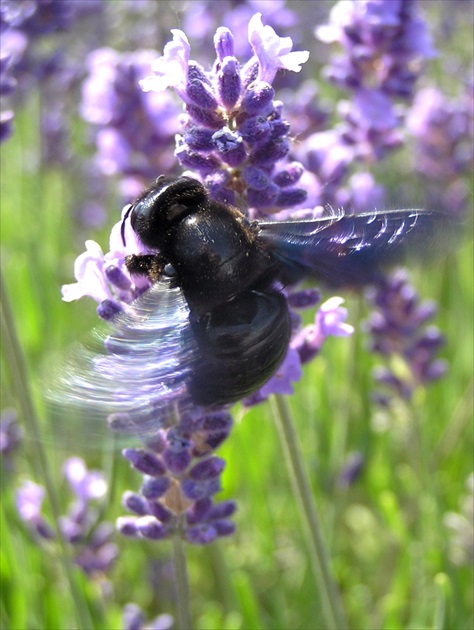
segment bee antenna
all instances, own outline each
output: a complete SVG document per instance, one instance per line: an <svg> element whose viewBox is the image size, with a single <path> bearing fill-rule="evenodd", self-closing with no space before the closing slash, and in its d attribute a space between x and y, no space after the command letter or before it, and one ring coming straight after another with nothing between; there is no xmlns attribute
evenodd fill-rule
<svg viewBox="0 0 474 630"><path fill-rule="evenodd" d="M125 233L125 222L129 216L134 206L134 204L130 204L129 208L128 209L123 218L121 226L121 235L122 241L124 246L126 246Z"/></svg>

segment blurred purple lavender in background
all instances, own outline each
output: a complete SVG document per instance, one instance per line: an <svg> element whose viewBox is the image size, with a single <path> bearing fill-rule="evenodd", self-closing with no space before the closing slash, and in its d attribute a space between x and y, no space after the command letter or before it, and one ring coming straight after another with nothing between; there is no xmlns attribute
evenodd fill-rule
<svg viewBox="0 0 474 630"><path fill-rule="evenodd" d="M384 189L369 172L354 171L358 164L372 165L403 145L406 120L423 135L418 152L422 158L423 142L429 143L417 99L411 112L402 104L413 98L415 85L426 62L436 56L427 25L418 12L418 3L414 0L387 2L365 0L358 2L338 2L331 10L329 24L315 28L315 35L324 42L338 44L343 52L334 57L323 73L329 81L353 94L351 101L339 101L337 110L342 122L331 130L314 134L306 139L302 148L304 165L316 175L321 187L320 203L340 204L358 211L386 205ZM431 330L424 335L419 328L426 322L416 319L422 314L415 308L419 299L406 277L396 274L372 290L371 301L380 308L369 319L369 330L372 335L371 349L387 356L402 356L409 364L409 374L395 375L390 368L378 368L376 379L388 383L399 395L409 398L414 388L442 376L446 368L442 361L433 358L442 343ZM451 131L451 144L445 154L454 155L453 148ZM431 153L432 145L425 147L425 154ZM431 331L435 337L428 341ZM446 172L443 182L450 177Z"/></svg>
<svg viewBox="0 0 474 630"><path fill-rule="evenodd" d="M11 57L11 53L1 50L0 53L0 97L2 100L11 95L15 91L16 85L16 80L10 75ZM11 109L3 109L3 103L0 109L0 143L5 141L13 133L13 122L14 114Z"/></svg>
<svg viewBox="0 0 474 630"><path fill-rule="evenodd" d="M23 440L23 431L19 423L16 410L12 408L2 410L0 417L0 448L1 466L3 471L12 471L14 455L18 450Z"/></svg>
<svg viewBox="0 0 474 630"><path fill-rule="evenodd" d="M100 581L103 594L109 590L105 576L110 571L118 556L118 548L112 540L114 535L113 524L99 520L99 512L90 502L101 500L106 496L108 489L102 473L95 471L88 471L83 460L74 456L64 463L63 474L75 497L67 513L59 519L58 526L64 541L72 546L74 561L89 578ZM44 488L30 481L25 481L16 494L17 509L20 517L41 540L55 540L56 532L42 514L42 504L45 493Z"/></svg>
<svg viewBox="0 0 474 630"><path fill-rule="evenodd" d="M174 621L173 617L167 613L160 615L151 621L147 622L145 615L139 606L133 603L130 603L125 605L122 612L123 626L123 630L169 630L173 627Z"/></svg>
<svg viewBox="0 0 474 630"><path fill-rule="evenodd" d="M103 176L119 176L120 191L123 203L129 202L137 197L147 185L161 173L165 172L171 174L177 165L172 154L175 134L179 131L179 107L169 94L145 93L139 88L139 81L147 75L156 52L143 50L134 53L122 54L108 47L91 52L87 60L88 74L83 84L80 111L82 117L96 129L95 143L98 150L93 160Z"/></svg>
<svg viewBox="0 0 474 630"><path fill-rule="evenodd" d="M87 29L87 20L101 15L105 3L99 0L3 0L0 6L0 35L2 66L5 56L9 59L10 71L18 86L15 96L15 107L25 101L33 88L39 96L42 160L44 164L64 164L72 159L70 140L71 111L75 109L75 90L82 75L81 55L80 48L90 46L96 37L97 29ZM69 32L81 28L81 38L71 43Z"/></svg>
<svg viewBox="0 0 474 630"><path fill-rule="evenodd" d="M427 199L436 207L440 207L459 215L466 211L470 192L467 188L463 178L472 174L474 167L474 83L469 83L460 99L450 100L436 88L427 88L418 92L407 120L407 129L416 139L414 161L414 167L421 176L425 186Z"/></svg>
<svg viewBox="0 0 474 630"><path fill-rule="evenodd" d="M365 459L361 452L356 451L349 452L338 475L337 480L337 487L342 490L346 490L359 479L363 471L365 464Z"/></svg>
<svg viewBox="0 0 474 630"><path fill-rule="evenodd" d="M55 538L55 532L43 516L41 511L43 502L45 495L45 489L41 486L31 481L27 480L18 489L16 495L16 502L18 514L23 522L37 535L42 539L49 540Z"/></svg>
<svg viewBox="0 0 474 630"><path fill-rule="evenodd" d="M338 42L345 52L334 58L332 64L326 68L325 73L330 81L343 88L350 90L372 89L388 95L406 98L412 96L414 85L423 68L423 61L436 55L432 43L427 24L419 14L416 0L363 0L356 2L344 1L336 3L331 10L329 24L316 27L315 33L318 38L327 43ZM388 102L390 116L392 108Z"/></svg>
<svg viewBox="0 0 474 630"><path fill-rule="evenodd" d="M312 134L298 147L296 153L305 167L316 176L317 203L349 207L359 210L384 206L384 191L369 172L360 171L361 165L369 166L385 157L403 144L404 111L398 101L411 99L414 85L423 68L424 62L435 55L426 24L417 11L417 3L413 0L382 2L375 0L361 0L357 2L338 2L331 10L329 23L315 28L315 36L324 42L338 44L342 50L322 72L331 83L353 94L350 101L340 100L336 111L342 122L330 129Z"/></svg>
<svg viewBox="0 0 474 630"><path fill-rule="evenodd" d="M432 302L421 302L417 292L409 283L406 272L402 270L387 278L369 292L369 298L376 308L368 319L367 327L371 337L371 350L391 360L386 363L392 367L380 367L375 370L375 380L386 386L391 393L406 400L410 400L415 390L420 386L425 385L442 377L447 371L446 362L436 357L437 353L444 344L444 338L436 327L428 324L436 313L436 305ZM378 392L375 397L380 404L387 404L391 398L383 392ZM393 361L395 357L399 357L399 363Z"/></svg>
<svg viewBox="0 0 474 630"><path fill-rule="evenodd" d="M22 1L14 0L3 0L1 11L2 20L13 28L22 30L27 37L32 39L56 32L66 31L72 27L75 21L86 15L99 12L102 4L101 0L26 0Z"/></svg>

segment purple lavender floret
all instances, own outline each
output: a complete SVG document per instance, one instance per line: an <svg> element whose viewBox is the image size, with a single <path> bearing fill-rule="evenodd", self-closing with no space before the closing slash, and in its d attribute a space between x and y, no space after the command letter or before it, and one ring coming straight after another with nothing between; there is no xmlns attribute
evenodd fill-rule
<svg viewBox="0 0 474 630"><path fill-rule="evenodd" d="M98 304L98 314L102 319L110 320L144 292L151 284L149 280L143 276L136 276L132 278L125 264L126 255L149 253L139 241L129 222L125 222L125 235L126 245L124 245L121 234L123 219L119 220L112 229L109 242L110 250L106 255L95 241L86 241L86 251L77 258L75 262L74 272L76 283L62 286L63 300L69 302L85 296L93 298ZM122 213L122 219L127 213L129 206L125 206Z"/></svg>
<svg viewBox="0 0 474 630"><path fill-rule="evenodd" d="M321 305L315 316L314 324L305 327L294 336L291 342L291 348L297 351L302 364L306 363L318 355L325 340L330 336L339 336L344 337L349 336L354 332L354 328L345 322L347 315L347 309L342 307L343 299L339 297L332 297Z"/></svg>
<svg viewBox="0 0 474 630"><path fill-rule="evenodd" d="M129 603L124 606L122 613L124 630L171 630L174 623L173 617L169 614L163 613L148 623L146 620L145 615L138 605L133 603Z"/></svg>
<svg viewBox="0 0 474 630"><path fill-rule="evenodd" d="M430 302L421 302L414 288L409 284L406 272L401 270L384 279L378 286L370 290L369 297L375 308L368 321L367 327L371 337L371 350L387 359L387 367L383 366L375 369L375 379L387 389L397 396L409 400L417 388L437 380L446 374L447 366L444 360L437 358L437 353L444 344L444 338L436 327L428 324L436 313L436 306ZM396 365L392 360L397 357L403 361L398 370L388 367L390 360ZM375 396L382 405L390 400L382 391Z"/></svg>
<svg viewBox="0 0 474 630"><path fill-rule="evenodd" d="M4 99L12 94L16 87L16 80L11 76L10 69L12 56L11 53L2 50L0 53L0 98ZM3 109L3 105L0 111L0 143L1 143L10 137L13 131L13 122L14 114L11 109Z"/></svg>
<svg viewBox="0 0 474 630"><path fill-rule="evenodd" d="M248 23L256 11L269 9L267 3L261 0L250 0L250 2L236 2L232 0L221 0L217 3L212 0L202 0L198 2L193 2L186 6L186 10L182 13L183 29L187 35L198 43L213 36L216 24L223 24L231 31L235 39L235 49L237 56L249 55L250 47L247 38ZM267 14L266 21L274 28L294 32L297 27L299 16L285 0L272 0L271 12ZM207 50L202 45L199 52L202 56L207 54Z"/></svg>
<svg viewBox="0 0 474 630"><path fill-rule="evenodd" d="M359 479L363 471L365 464L364 456L359 451L353 451L348 454L337 478L337 486L341 489L347 489Z"/></svg>
<svg viewBox="0 0 474 630"><path fill-rule="evenodd" d="M111 523L97 521L98 513L91 503L102 499L107 494L107 485L103 476L99 471L88 471L83 460L77 457L72 457L65 462L63 469L64 476L75 497L66 514L60 517L58 524L63 540L72 547L75 562L90 578L103 577L110 571L118 556L118 548L113 541L114 529ZM34 531L40 540L55 540L56 532L42 514L42 504L45 493L45 488L27 480L17 491L16 499L17 509L21 519Z"/></svg>
<svg viewBox="0 0 474 630"><path fill-rule="evenodd" d="M19 425L16 411L12 408L2 410L0 417L0 449L1 465L4 470L11 470L13 466L13 457L21 445L23 438L23 432L21 426Z"/></svg>
<svg viewBox="0 0 474 630"><path fill-rule="evenodd" d="M41 511L45 493L45 491L43 487L31 481L25 481L17 491L16 496L16 502L17 510L21 519L41 538L48 540L55 538L55 532L42 515Z"/></svg>

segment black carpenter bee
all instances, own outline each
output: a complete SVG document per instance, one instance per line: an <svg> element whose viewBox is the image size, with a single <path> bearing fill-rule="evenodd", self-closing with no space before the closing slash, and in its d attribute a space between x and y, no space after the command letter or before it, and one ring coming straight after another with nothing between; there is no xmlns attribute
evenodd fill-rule
<svg viewBox="0 0 474 630"><path fill-rule="evenodd" d="M420 210L399 210L353 214L338 211L321 218L298 221L251 221L235 207L211 199L207 190L199 181L188 177L169 179L162 176L133 203L125 217L143 244L157 253L127 256L126 265L131 274L146 274L154 283L126 312L117 316L107 337L101 341L107 350L101 354L88 355L79 372L67 377L68 398L107 414L109 422L121 430L149 435L170 422L170 417L196 405L206 407L230 404L255 392L274 374L286 354L291 334L291 322L286 299L280 289L307 277L314 278L331 287L358 287L376 282L385 267L398 261L422 243L430 243L445 222L442 214Z"/></svg>

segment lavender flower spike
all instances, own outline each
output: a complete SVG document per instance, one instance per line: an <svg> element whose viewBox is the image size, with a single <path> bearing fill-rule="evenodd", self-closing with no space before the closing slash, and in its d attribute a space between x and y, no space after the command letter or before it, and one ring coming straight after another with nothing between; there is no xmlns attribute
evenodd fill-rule
<svg viewBox="0 0 474 630"><path fill-rule="evenodd" d="M430 302L421 302L415 290L409 283L406 272L399 270L383 280L369 291L369 297L375 307L367 323L367 327L371 335L371 350L389 360L387 366L379 367L374 374L377 381L390 389L391 393L407 400L411 398L417 387L426 385L444 376L447 370L447 366L444 360L437 358L437 353L444 344L444 339L437 327L427 325L436 313L436 306ZM385 393L376 393L376 399L382 404L387 404L391 397ZM397 362L393 360L396 356L403 360L406 370L395 369Z"/></svg>
<svg viewBox="0 0 474 630"><path fill-rule="evenodd" d="M225 462L212 453L226 439L232 427L232 419L229 413L217 411L203 416L196 412L189 416L181 418L181 422L167 430L160 431L157 440L143 449L126 449L123 453L135 469L145 475L140 493L126 492L123 497L124 507L135 515L122 517L117 520L117 528L124 536L157 540L168 538L178 532L190 543L196 545L208 544L218 537L227 536L234 532L235 526L229 519L237 507L233 501L214 503L213 496L221 489L220 478Z"/></svg>
<svg viewBox="0 0 474 630"><path fill-rule="evenodd" d="M83 460L77 457L72 457L66 461L63 467L63 473L75 497L71 503L67 513L62 515L57 522L63 539L71 548L75 562L89 578L102 577L110 570L118 555L118 548L112 540L114 532L112 524L105 521L98 522L97 513L90 503L101 499L106 495L108 488L102 473L98 471L88 471ZM17 491L16 496L17 509L20 517L38 537L39 541L56 539L56 533L42 514L42 504L45 493L45 488L27 480ZM108 588L107 582L102 582L102 588Z"/></svg>
<svg viewBox="0 0 474 630"><path fill-rule="evenodd" d="M339 101L338 112L344 123L332 131L337 137L337 146L349 153L347 163L338 157L340 166L335 177L326 177L321 168L321 160L311 159L312 148L318 141L319 134L307 140L310 161L307 166L322 180L322 184L334 188L346 174L349 164L360 161L370 164L381 159L401 146L405 140L402 130L404 107L399 101L407 101L412 98L416 82L426 61L435 56L427 25L418 12L418 3L414 1L376 0L342 0L334 5L331 11L329 24L316 27L315 36L326 43L338 43L341 52L333 57L332 62L323 71L329 81L352 94L350 101ZM349 191L339 190L319 201L325 203L346 205L350 203ZM331 163L338 154L331 151L334 157L328 154L327 159Z"/></svg>
<svg viewBox="0 0 474 630"><path fill-rule="evenodd" d="M274 91L271 84L278 70L283 69L298 72L310 54L306 51L292 52L291 38L280 38L270 26L263 26L260 12L250 19L248 30L249 41L255 54L242 67L234 54L234 39L229 29L221 27L216 31L214 42L217 58L211 71L207 71L198 62L189 59L189 43L181 31L173 30L173 41L165 46L165 54L152 65L154 74L139 82L143 90L162 91L171 86L184 102L186 113L182 118L182 132L177 137L176 156L189 173L206 184L213 198L235 204L237 195L244 195L249 206L257 211L263 207L268 211L301 204L307 197L306 189L295 187L304 170L284 162L290 150L289 123L282 118L281 104L274 100ZM291 170L291 178L286 177L287 169Z"/></svg>

